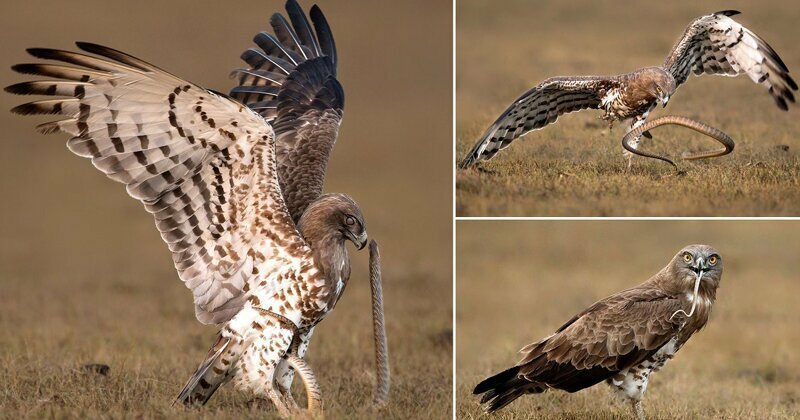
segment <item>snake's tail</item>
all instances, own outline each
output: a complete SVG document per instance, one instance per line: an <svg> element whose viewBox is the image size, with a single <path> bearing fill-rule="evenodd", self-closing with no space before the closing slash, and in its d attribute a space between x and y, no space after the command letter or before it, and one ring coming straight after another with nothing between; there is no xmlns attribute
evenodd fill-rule
<svg viewBox="0 0 800 420"><path fill-rule="evenodd" d="M390 386L390 375L387 340L384 321L384 315L382 285L380 262L380 256L377 241L371 240L369 247L370 280L372 295L373 331L374 335L376 370L376 382L373 401L376 406L381 407L386 405L388 401Z"/></svg>
<svg viewBox="0 0 800 420"><path fill-rule="evenodd" d="M706 135L719 142L724 146L724 148L709 151L693 153L683 153L682 158L686 160L691 160L723 156L733 151L735 144L732 138L720 130L707 124L686 117L678 116L665 116L644 124L628 132L623 138L622 142L624 149L636 155L658 159L669 163L677 169L677 167L673 161L665 157L652 153L639 150L629 144L635 138L652 129L662 125L670 124L683 126Z"/></svg>
<svg viewBox="0 0 800 420"><path fill-rule="evenodd" d="M317 416L321 415L323 408L323 402L319 385L310 367L305 360L294 354L287 354L285 357L288 363L298 374L300 376L306 390L308 410L312 415Z"/></svg>

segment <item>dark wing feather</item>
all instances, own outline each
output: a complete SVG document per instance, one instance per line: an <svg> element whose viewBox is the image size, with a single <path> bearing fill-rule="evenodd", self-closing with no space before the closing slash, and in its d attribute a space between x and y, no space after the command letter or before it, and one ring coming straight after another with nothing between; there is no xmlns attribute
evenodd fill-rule
<svg viewBox="0 0 800 420"><path fill-rule="evenodd" d="M572 77L560 77L549 79L525 93L503 112L499 118L493 123L460 164L461 168L466 168L481 160L487 160L506 147L515 139L531 131L540 129L556 121L560 115L580 110L600 107L603 97L608 90L617 86L617 82L611 78L590 76L576 76Z"/></svg>
<svg viewBox="0 0 800 420"><path fill-rule="evenodd" d="M315 6L310 10L317 36L296 1L289 0L286 7L292 25L280 14L274 14L271 20L275 36L262 32L253 40L261 49L248 49L241 57L252 67L233 71L239 75L239 85L231 90L231 95L264 117L274 128L277 138L278 173L283 195L293 220L297 222L307 206L321 195L328 158L336 140L344 106L344 92L336 77L336 50L331 31L320 9Z"/></svg>
<svg viewBox="0 0 800 420"><path fill-rule="evenodd" d="M88 159L111 179L126 185L127 192L142 203L154 217L158 230L172 253L175 266L181 279L193 291L197 318L203 323L221 323L238 312L245 297L245 283L252 280L254 265L253 250L273 258L300 257L303 241L291 220L279 190L274 147L274 132L259 115L233 100L183 80L127 54L94 44L78 43L80 49L97 55L49 49L30 49L30 53L38 58L56 60L73 66L45 63L18 65L13 68L23 73L45 76L53 80L23 82L5 89L16 94L44 94L63 98L32 102L16 107L11 111L24 114L60 114L66 119L41 124L38 128L43 133L65 132L74 136L66 143L72 152ZM258 213L250 210L257 205L271 214L271 218L254 223ZM257 244L253 244L251 227L256 225L263 229Z"/></svg>
<svg viewBox="0 0 800 420"><path fill-rule="evenodd" d="M308 47L303 45L297 35L294 29L279 12L272 15L270 22L275 34L282 44L284 44L287 48L301 56L302 58L298 57L301 61L310 58L310 51Z"/></svg>
<svg viewBox="0 0 800 420"><path fill-rule="evenodd" d="M516 366L486 379L476 386L474 394L484 394L481 403L488 403L487 410L496 411L526 393L540 393L551 387L574 392L596 384L627 368L637 365L655 353L675 335L681 319L669 320L670 316L681 307L680 300L657 289L641 287L621 292L598 302L574 317L548 338L527 346L520 351L526 354Z"/></svg>
<svg viewBox="0 0 800 420"><path fill-rule="evenodd" d="M307 18L297 2L290 2L292 1L286 3L286 9L291 21L291 22L302 45L306 46L310 49L311 57L318 57L321 55L321 51Z"/></svg>
<svg viewBox="0 0 800 420"><path fill-rule="evenodd" d="M795 98L792 92L799 88L789 74L789 70L773 48L757 35L729 17L739 13L735 11L722 11L695 19L686 29L682 37L674 46L665 61L664 66L674 77L678 86L688 79L690 72L696 75L707 74L725 75L730 77L746 74L755 83L763 85L769 92L780 109L788 111L788 103L795 103Z"/></svg>
<svg viewBox="0 0 800 420"><path fill-rule="evenodd" d="M338 57L335 42L329 25L325 17L320 8L316 5L313 5L310 11L310 16L314 25L323 55L330 57L333 63L334 69L334 73L338 64Z"/></svg>

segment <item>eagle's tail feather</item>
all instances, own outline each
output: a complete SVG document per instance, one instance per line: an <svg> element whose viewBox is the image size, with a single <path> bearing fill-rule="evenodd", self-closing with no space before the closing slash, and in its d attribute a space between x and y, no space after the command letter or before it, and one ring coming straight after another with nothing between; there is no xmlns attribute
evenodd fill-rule
<svg viewBox="0 0 800 420"><path fill-rule="evenodd" d="M205 359L187 382L183 389L173 403L173 405L180 403L187 405L205 405L217 389L231 377L231 369L241 353L241 345L231 338L225 337L220 334Z"/></svg>
<svg viewBox="0 0 800 420"><path fill-rule="evenodd" d="M503 408L523 395L529 392L526 387L520 387L507 390L504 394L498 395L489 402L486 409L487 412L490 413L494 412Z"/></svg>
<svg viewBox="0 0 800 420"><path fill-rule="evenodd" d="M477 395L485 393L493 390L499 386L506 383L510 380L515 378L520 369L517 365L511 368L487 378L477 384L473 391L473 394Z"/></svg>
<svg viewBox="0 0 800 420"><path fill-rule="evenodd" d="M480 404L486 404L486 411L490 413L498 410L504 407L523 395L530 393L540 393L548 389L547 385L537 382L533 382L519 376L520 366L515 366L490 377L484 380L477 385L473 391L474 395L484 394L481 399Z"/></svg>

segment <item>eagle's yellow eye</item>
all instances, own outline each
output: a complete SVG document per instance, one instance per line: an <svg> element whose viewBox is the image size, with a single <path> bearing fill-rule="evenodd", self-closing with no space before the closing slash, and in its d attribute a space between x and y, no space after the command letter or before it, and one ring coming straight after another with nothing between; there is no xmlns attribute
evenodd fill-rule
<svg viewBox="0 0 800 420"><path fill-rule="evenodd" d="M692 257L689 253L685 253L683 256L683 260L688 263L690 263L692 261Z"/></svg>
<svg viewBox="0 0 800 420"><path fill-rule="evenodd" d="M710 258L709 256L708 262L710 265L714 265L716 264L718 260L717 256L711 256Z"/></svg>
<svg viewBox="0 0 800 420"><path fill-rule="evenodd" d="M656 89L659 94L660 92L661 94L662 90L659 85L658 87L657 85Z"/></svg>

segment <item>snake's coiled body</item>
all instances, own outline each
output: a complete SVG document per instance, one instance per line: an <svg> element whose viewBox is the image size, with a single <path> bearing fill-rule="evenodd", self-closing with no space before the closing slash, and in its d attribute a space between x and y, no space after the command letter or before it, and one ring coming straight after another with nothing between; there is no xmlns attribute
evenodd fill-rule
<svg viewBox="0 0 800 420"><path fill-rule="evenodd" d="M634 139L640 136L645 132L662 125L671 124L683 126L689 128L706 135L720 142L724 147L720 149L694 153L684 153L681 157L685 160L692 160L723 156L733 151L735 144L732 138L722 131L709 125L686 117L670 115L658 118L642 125L628 132L622 139L622 144L625 150L637 155L656 159L664 161L670 164L677 169L677 165L669 158L649 152L636 149L629 143Z"/></svg>
<svg viewBox="0 0 800 420"><path fill-rule="evenodd" d="M307 410L313 415L321 415L323 408L323 403L321 394L321 390L312 370L305 360L294 354L286 354L285 358L287 362L298 374L303 382L306 391L307 399Z"/></svg>

